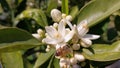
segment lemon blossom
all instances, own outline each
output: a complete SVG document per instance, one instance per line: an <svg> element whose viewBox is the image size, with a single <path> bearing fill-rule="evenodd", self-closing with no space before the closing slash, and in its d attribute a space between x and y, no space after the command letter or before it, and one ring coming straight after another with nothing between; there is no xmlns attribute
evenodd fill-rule
<svg viewBox="0 0 120 68"><path fill-rule="evenodd" d="M64 24L65 23L61 22L58 24L58 28L57 29L52 26L46 26L45 28L47 33L47 37L45 39L44 37L44 42L48 44L53 44L54 45L63 43L67 42L72 39L73 36L75 31L73 30L75 29L70 30L66 29Z"/></svg>
<svg viewBox="0 0 120 68"><path fill-rule="evenodd" d="M85 34L89 31L87 24L88 26L88 22L85 20L83 21L78 25L77 25L76 29L76 33L78 37L80 40L80 44L84 47L90 47L88 46L92 45L92 41L91 40L97 39L101 36L97 35L89 34Z"/></svg>

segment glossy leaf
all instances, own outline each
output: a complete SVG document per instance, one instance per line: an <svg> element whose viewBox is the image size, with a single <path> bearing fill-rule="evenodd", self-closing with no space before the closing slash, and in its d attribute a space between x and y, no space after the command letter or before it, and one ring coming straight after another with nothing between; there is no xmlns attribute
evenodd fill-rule
<svg viewBox="0 0 120 68"><path fill-rule="evenodd" d="M118 10L119 9L120 9L119 5L120 7L120 0L94 0L92 1L85 6L81 9L79 15L77 24L78 22L78 25L81 21L86 20L88 21L90 27L91 26L92 26L98 23L102 20L109 16L110 15L114 12Z"/></svg>
<svg viewBox="0 0 120 68"><path fill-rule="evenodd" d="M23 65L23 61L21 52L17 51L19 52L15 52L3 53L0 55L2 61L1 61L4 68L24 68Z"/></svg>
<svg viewBox="0 0 120 68"><path fill-rule="evenodd" d="M47 53L41 53L38 57L35 63L35 64L34 68L38 68L43 64L49 59L50 59L50 58L53 54L55 51L53 48L52 50L51 50Z"/></svg>
<svg viewBox="0 0 120 68"><path fill-rule="evenodd" d="M14 22L14 26L16 26L19 22L21 20L25 18L27 18L35 20L39 25L43 27L48 25L47 19L43 11L39 9L28 9L24 11L19 15L17 16Z"/></svg>
<svg viewBox="0 0 120 68"><path fill-rule="evenodd" d="M85 49L84 47L83 52L83 54L87 59L95 61L109 61L116 60L120 59L120 41L119 41L115 42L115 43L111 45L101 44L96 44L92 45L92 48L90 49Z"/></svg>
<svg viewBox="0 0 120 68"><path fill-rule="evenodd" d="M30 34L26 31L16 28L4 28L0 29L0 52L4 52L15 51L26 49L27 49L41 45L41 43Z"/></svg>

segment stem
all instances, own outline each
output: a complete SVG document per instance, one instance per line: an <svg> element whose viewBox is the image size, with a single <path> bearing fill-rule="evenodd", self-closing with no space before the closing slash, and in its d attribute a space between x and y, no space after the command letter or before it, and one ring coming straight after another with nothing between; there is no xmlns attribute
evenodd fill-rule
<svg viewBox="0 0 120 68"><path fill-rule="evenodd" d="M68 5L68 0L62 0L62 13L66 13L64 14L68 15L68 10L69 12Z"/></svg>

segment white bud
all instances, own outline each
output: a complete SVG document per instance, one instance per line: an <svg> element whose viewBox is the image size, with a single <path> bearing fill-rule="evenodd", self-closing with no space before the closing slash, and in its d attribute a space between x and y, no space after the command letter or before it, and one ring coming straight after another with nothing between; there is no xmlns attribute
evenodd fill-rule
<svg viewBox="0 0 120 68"><path fill-rule="evenodd" d="M84 61L85 61L85 57L81 54L79 53L75 53L74 56L77 60L81 62Z"/></svg>
<svg viewBox="0 0 120 68"><path fill-rule="evenodd" d="M49 52L50 50L50 48L46 48L46 52Z"/></svg>
<svg viewBox="0 0 120 68"><path fill-rule="evenodd" d="M44 33L42 29L38 29L37 32L39 35L43 34Z"/></svg>
<svg viewBox="0 0 120 68"><path fill-rule="evenodd" d="M53 9L52 11L51 9L51 16L54 22L59 22L60 21L62 17L62 13L57 9Z"/></svg>
<svg viewBox="0 0 120 68"><path fill-rule="evenodd" d="M70 62L68 58L61 58L59 63L60 67L61 68L70 68Z"/></svg>
<svg viewBox="0 0 120 68"><path fill-rule="evenodd" d="M73 57L71 59L70 57L70 62L72 65L77 64L77 60Z"/></svg>
<svg viewBox="0 0 120 68"><path fill-rule="evenodd" d="M66 14L63 13L62 16L62 18L66 18Z"/></svg>
<svg viewBox="0 0 120 68"><path fill-rule="evenodd" d="M80 44L73 44L72 46L73 50L79 50L80 48Z"/></svg>
<svg viewBox="0 0 120 68"><path fill-rule="evenodd" d="M58 27L58 23L54 23L53 26L55 28L57 28Z"/></svg>
<svg viewBox="0 0 120 68"><path fill-rule="evenodd" d="M91 40L86 38L82 38L80 42L81 46L84 47L90 47L92 45L92 41Z"/></svg>
<svg viewBox="0 0 120 68"><path fill-rule="evenodd" d="M47 48L51 48L50 45L47 45Z"/></svg>
<svg viewBox="0 0 120 68"><path fill-rule="evenodd" d="M78 65L76 64L71 67L73 68L82 68Z"/></svg>
<svg viewBox="0 0 120 68"><path fill-rule="evenodd" d="M69 15L67 17L66 15L66 19L69 21L72 21L72 17L73 16Z"/></svg>

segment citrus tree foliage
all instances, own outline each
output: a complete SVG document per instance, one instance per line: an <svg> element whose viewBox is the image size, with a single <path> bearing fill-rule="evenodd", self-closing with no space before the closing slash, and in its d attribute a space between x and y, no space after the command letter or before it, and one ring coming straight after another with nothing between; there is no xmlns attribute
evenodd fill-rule
<svg viewBox="0 0 120 68"><path fill-rule="evenodd" d="M45 32L49 34L47 30L49 30L49 26L54 24L54 22L58 22L58 20L54 20L52 15L51 14L51 10L56 9L57 9L62 13L66 14L66 16L72 16L72 19L69 20L72 25L76 24L76 26L80 25L82 21L87 21L89 30L88 34L95 34L100 35L100 38L96 40L93 40L91 45L89 47L87 46L81 46L80 49L74 51L82 54L85 58L86 59L82 62L78 62L77 65L78 65L82 68L103 68L114 63L120 59L120 8L120 0L0 0L0 68L60 68L60 59L56 59L56 51L57 51L54 47L49 50L45 50L48 48L48 44L43 42L43 39L47 38ZM69 39L71 40L67 40L68 44L72 45L71 41L73 40ZM68 22L66 28L70 27L71 29L71 26ZM59 17L63 15L58 15L57 19L59 18L63 20L63 19ZM60 23L58 23L58 33L59 31L59 27ZM36 33L40 34L38 35L34 34ZM63 67L66 68L70 68L68 67ZM41 36L42 34L42 37L38 37ZM71 56L72 55L68 56L71 57ZM64 19L64 14L63 17ZM42 29L40 30L37 29Z"/></svg>

